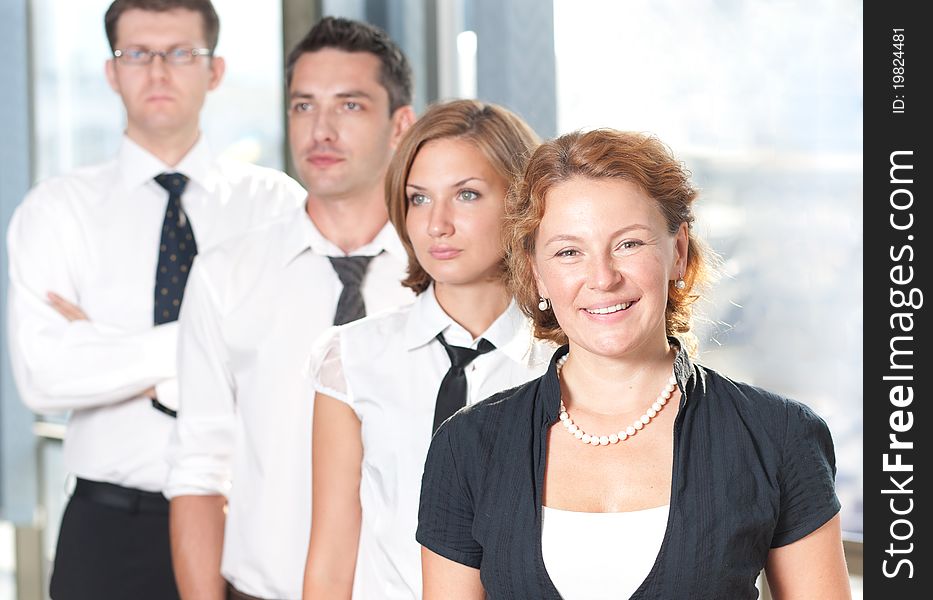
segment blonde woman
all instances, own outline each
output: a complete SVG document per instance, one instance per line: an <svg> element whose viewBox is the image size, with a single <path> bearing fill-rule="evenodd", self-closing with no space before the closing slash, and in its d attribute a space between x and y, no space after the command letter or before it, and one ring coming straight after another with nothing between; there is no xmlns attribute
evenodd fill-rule
<svg viewBox="0 0 933 600"><path fill-rule="evenodd" d="M507 190L537 143L536 136L520 118L501 107L464 99L433 106L413 125L401 142L387 174L387 201L391 220L409 255L409 275L403 283L418 294L415 304L340 327L328 342L317 374L313 432L313 523L305 579L305 598L421 598L420 546L414 541L422 468L434 429L457 409L543 374L555 346L534 338L529 320L521 313L506 287L502 228Z"/></svg>

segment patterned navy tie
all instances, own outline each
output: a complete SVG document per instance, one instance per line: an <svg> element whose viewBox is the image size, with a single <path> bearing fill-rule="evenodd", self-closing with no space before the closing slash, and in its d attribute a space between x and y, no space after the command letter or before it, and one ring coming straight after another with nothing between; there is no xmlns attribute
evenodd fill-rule
<svg viewBox="0 0 933 600"><path fill-rule="evenodd" d="M197 246L191 225L181 205L181 196L188 181L187 177L178 173L164 173L155 177L155 181L169 192L168 200L162 229L154 295L154 321L156 325L176 321L183 296L188 274L197 251Z"/></svg>
<svg viewBox="0 0 933 600"><path fill-rule="evenodd" d="M434 417L433 432L437 429L444 421L467 403L467 381L464 369L475 359L482 354L495 350L495 346L484 338L480 338L477 349L449 345L445 339L443 333L439 333L436 337L444 347L451 362L451 366L442 381L437 396Z"/></svg>
<svg viewBox="0 0 933 600"><path fill-rule="evenodd" d="M164 173L155 177L155 181L169 192L169 196L163 221L154 292L154 321L156 325L177 321L186 282L197 248L192 228L181 205L181 197L188 181L187 177L178 173ZM172 417L177 417L176 411L160 403L158 399L152 398L151 403L154 408Z"/></svg>
<svg viewBox="0 0 933 600"><path fill-rule="evenodd" d="M362 318L366 314L364 301L361 291L361 285L369 264L373 256L344 256L342 257L328 257L343 286L336 309L333 324L340 325Z"/></svg>

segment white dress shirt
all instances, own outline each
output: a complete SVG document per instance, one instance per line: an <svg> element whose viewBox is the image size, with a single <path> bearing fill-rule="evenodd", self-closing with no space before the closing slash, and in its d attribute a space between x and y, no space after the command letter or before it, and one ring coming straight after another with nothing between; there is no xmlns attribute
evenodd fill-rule
<svg viewBox="0 0 933 600"><path fill-rule="evenodd" d="M304 211L287 220L196 258L181 311L179 345L180 411L171 452L172 466L166 496L222 494L229 498L221 572L239 591L262 598L300 598L310 527L310 444L313 392L308 366L314 339L331 326L342 285L327 257L344 254L320 234ZM373 256L361 289L367 311L372 312L412 302L412 293L401 285L408 259L393 228L387 223L373 241L352 254Z"/></svg>
<svg viewBox="0 0 933 600"><path fill-rule="evenodd" d="M579 512L542 507L542 556L549 577L564 600L613 600L630 598L650 573L660 551L667 526L669 505L628 512L600 513Z"/></svg>
<svg viewBox="0 0 933 600"><path fill-rule="evenodd" d="M314 366L316 390L348 404L360 419L364 452L360 493L362 521L353 592L354 599L409 599L422 597L420 546L415 538L422 473L432 435L437 392L451 364L447 352L435 336L442 331L448 344L476 348L479 341L447 315L439 305L431 288L422 293L413 305L337 328L318 355L321 364ZM502 315L481 335L497 349L476 357L466 368L469 405L543 375L556 346L533 338L530 321L523 316L513 301Z"/></svg>
<svg viewBox="0 0 933 600"><path fill-rule="evenodd" d="M306 195L300 185L282 173L270 169L213 158L203 136L177 166L171 168L126 137L114 160L45 181L34 188L16 210L7 231L10 269L9 308L9 346L14 375L21 398L34 412L53 413L71 410L64 447L65 468L76 476L152 491L161 490L168 472L164 453L175 420L154 409L143 392L153 386L168 405L177 397L176 368L177 324L153 325L154 287L162 225L169 193L152 179L161 172L179 172L191 178L181 199L201 252L252 227L267 223L301 204ZM50 306L46 293L54 292L82 308L90 320L69 322Z"/></svg>

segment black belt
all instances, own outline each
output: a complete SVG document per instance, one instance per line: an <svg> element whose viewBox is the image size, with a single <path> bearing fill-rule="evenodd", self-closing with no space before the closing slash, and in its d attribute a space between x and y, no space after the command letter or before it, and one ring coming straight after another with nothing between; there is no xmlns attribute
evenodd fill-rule
<svg viewBox="0 0 933 600"><path fill-rule="evenodd" d="M132 513L144 512L168 514L169 508L169 501L159 492L149 492L121 486L112 483L100 482L77 478L76 486L72 496L102 505Z"/></svg>
<svg viewBox="0 0 933 600"><path fill-rule="evenodd" d="M226 599L229 600L264 600L258 597L252 596L238 590L231 584L227 581L227 594Z"/></svg>

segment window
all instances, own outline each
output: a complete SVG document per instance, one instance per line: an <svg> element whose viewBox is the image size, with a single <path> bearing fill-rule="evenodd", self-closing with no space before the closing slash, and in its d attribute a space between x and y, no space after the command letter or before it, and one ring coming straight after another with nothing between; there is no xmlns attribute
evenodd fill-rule
<svg viewBox="0 0 933 600"><path fill-rule="evenodd" d="M596 2L592 0L554 0L559 132L603 126L656 133L692 171L700 189L697 230L724 259L723 274L709 301L698 307L708 320L699 329L701 361L734 377L807 403L828 422L835 442L844 531L859 540L862 529L861 369L862 225L862 4L849 0L805 2Z"/></svg>

